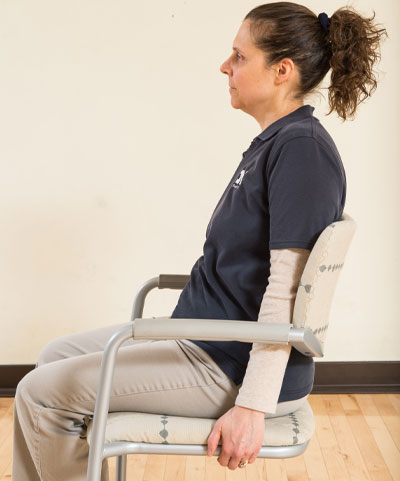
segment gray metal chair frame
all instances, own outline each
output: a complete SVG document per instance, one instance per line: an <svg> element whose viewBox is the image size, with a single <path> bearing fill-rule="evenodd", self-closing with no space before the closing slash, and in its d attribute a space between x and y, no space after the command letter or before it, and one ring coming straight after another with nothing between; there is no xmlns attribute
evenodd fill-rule
<svg viewBox="0 0 400 481"><path fill-rule="evenodd" d="M183 289L191 277L187 275L161 275L150 279L141 285L134 299L131 320L111 337L106 346L103 354L93 420L92 437L89 452L87 481L100 481L103 458L116 456L116 481L122 481L126 479L127 454L141 453L156 454L207 455L207 445L183 444L163 444L136 442L116 442L104 444L109 405L109 401L117 351L124 342L132 337L136 339L185 339L251 342L264 342L268 344L290 344L305 355L315 357L323 357L323 344L316 333L308 327L297 328L290 324L259 323L246 320L204 319L173 319L169 317L151 318L142 318L145 299L149 291L155 288ZM301 455L307 448L309 441L293 446L262 446L258 454L259 458L287 458ZM353 234L356 225L351 217L344 213L341 221L346 220L352 223ZM213 456L219 456L222 447L218 446Z"/></svg>

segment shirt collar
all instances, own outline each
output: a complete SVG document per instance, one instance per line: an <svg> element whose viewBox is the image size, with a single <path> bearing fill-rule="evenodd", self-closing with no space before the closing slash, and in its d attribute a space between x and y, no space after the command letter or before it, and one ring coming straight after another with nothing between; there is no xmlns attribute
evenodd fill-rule
<svg viewBox="0 0 400 481"><path fill-rule="evenodd" d="M298 120L304 119L313 116L314 107L308 104L307 104L298 108L285 116L280 118L271 124L265 129L257 136L254 138L262 140L267 140L280 129L286 125Z"/></svg>

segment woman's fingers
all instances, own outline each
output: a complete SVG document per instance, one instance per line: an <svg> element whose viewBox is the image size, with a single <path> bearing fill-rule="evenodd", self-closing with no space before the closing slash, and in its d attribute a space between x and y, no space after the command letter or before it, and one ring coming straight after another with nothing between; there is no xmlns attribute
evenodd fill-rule
<svg viewBox="0 0 400 481"><path fill-rule="evenodd" d="M242 454L237 454L230 458L228 466L229 469L233 470L238 468L240 462L245 462L248 460L248 456L249 456L247 452L243 452Z"/></svg>
<svg viewBox="0 0 400 481"><path fill-rule="evenodd" d="M260 449L257 450L252 453L248 460L248 464L252 464L256 460L261 449L261 446Z"/></svg>
<svg viewBox="0 0 400 481"><path fill-rule="evenodd" d="M221 466L227 467L231 470L238 469L240 462L254 462L261 448L264 432L265 423L264 414L253 410L241 408L240 406L234 406L218 420L213 430L208 439L209 448L207 452L214 452L218 443L220 438L222 438L221 451L217 460Z"/></svg>
<svg viewBox="0 0 400 481"><path fill-rule="evenodd" d="M211 433L208 438L208 442L207 455L210 456L214 455L214 453L218 445L221 434L221 429L220 425L217 420Z"/></svg>
<svg viewBox="0 0 400 481"><path fill-rule="evenodd" d="M237 468L239 463L241 459L240 460L241 453L236 451L236 453L232 443L223 440L221 452L218 458L218 462L219 462L221 466L227 467L232 470Z"/></svg>

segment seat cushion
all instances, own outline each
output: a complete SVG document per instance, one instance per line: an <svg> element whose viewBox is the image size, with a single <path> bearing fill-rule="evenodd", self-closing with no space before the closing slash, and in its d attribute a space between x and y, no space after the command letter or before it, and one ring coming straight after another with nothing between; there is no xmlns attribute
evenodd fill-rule
<svg viewBox="0 0 400 481"><path fill-rule="evenodd" d="M105 439L106 443L121 441L139 442L165 444L198 444L205 445L217 419L183 417L135 412L115 412L109 414L106 428ZM265 430L263 446L284 446L301 444L311 439L315 428L313 413L307 399L298 410L287 415L278 417L265 419ZM90 445L93 420L89 420L87 434L87 440Z"/></svg>

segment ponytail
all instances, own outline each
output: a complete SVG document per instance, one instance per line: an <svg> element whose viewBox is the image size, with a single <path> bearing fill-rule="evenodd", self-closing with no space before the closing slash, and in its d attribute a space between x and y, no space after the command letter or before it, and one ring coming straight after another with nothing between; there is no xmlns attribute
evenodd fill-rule
<svg viewBox="0 0 400 481"><path fill-rule="evenodd" d="M334 110L338 111L339 116L346 120L346 115L354 116L357 106L374 92L377 87L377 82L373 71L373 67L377 60L381 58L380 51L380 38L383 34L387 34L385 29L378 29L372 22L375 17L375 10L372 18L365 18L354 11L352 7L342 7L333 14L330 21L329 39L331 43L332 57L330 62L332 70L331 77L331 84L328 89L329 104L331 109L328 115Z"/></svg>
<svg viewBox="0 0 400 481"><path fill-rule="evenodd" d="M267 69L285 58L290 57L299 70L300 81L297 89L293 94L293 100L301 100L306 95L316 92L327 73L331 69L331 82L328 88L328 95L330 110L328 116L334 109L344 122L348 116L354 116L357 106L375 91L377 83L372 67L380 57L379 49L381 37L387 34L386 29L377 27L373 22L376 13L370 18L363 17L350 6L340 8L333 13L328 22L325 16L317 15L305 6L290 2L276 2L258 6L251 10L243 20L250 20L250 34L256 47L263 51L265 55L264 64Z"/></svg>

